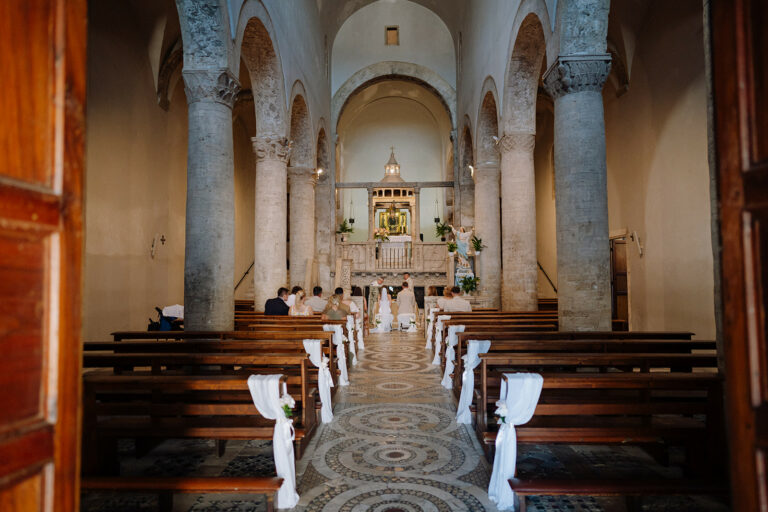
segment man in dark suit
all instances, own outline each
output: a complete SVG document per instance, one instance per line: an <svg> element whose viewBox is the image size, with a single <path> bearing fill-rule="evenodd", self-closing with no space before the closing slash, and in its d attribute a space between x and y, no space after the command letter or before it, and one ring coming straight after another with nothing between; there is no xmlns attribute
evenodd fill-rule
<svg viewBox="0 0 768 512"><path fill-rule="evenodd" d="M286 302L290 291L286 288L282 287L277 292L277 298L268 299L265 304L264 311L264 315L288 315L289 307Z"/></svg>

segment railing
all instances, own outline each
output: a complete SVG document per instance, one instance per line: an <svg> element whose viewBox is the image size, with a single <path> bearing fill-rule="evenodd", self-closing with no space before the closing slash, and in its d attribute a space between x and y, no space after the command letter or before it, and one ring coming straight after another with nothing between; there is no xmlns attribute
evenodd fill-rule
<svg viewBox="0 0 768 512"><path fill-rule="evenodd" d="M244 273L235 286L234 288L235 292L241 284L252 269L254 267L255 261L253 261L248 268Z"/></svg>
<svg viewBox="0 0 768 512"><path fill-rule="evenodd" d="M553 283L549 276L542 266L540 262L537 261L538 267L542 272L552 288L553 288L554 292L557 293L557 289Z"/></svg>
<svg viewBox="0 0 768 512"><path fill-rule="evenodd" d="M391 247L389 243L385 242L380 242L376 244L375 266L377 270L386 269L411 269L413 261L412 242L395 243L391 244L397 247Z"/></svg>

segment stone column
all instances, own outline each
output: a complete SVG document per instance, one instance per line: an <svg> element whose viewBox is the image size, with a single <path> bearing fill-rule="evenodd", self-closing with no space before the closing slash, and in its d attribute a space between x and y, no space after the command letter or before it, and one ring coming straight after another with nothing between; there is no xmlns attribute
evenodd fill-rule
<svg viewBox="0 0 768 512"><path fill-rule="evenodd" d="M558 281L558 311L561 330L611 330L610 258L606 174L606 150L603 103L601 91L610 70L610 54L561 56L544 75L545 86L555 103L555 169Z"/></svg>
<svg viewBox="0 0 768 512"><path fill-rule="evenodd" d="M420 240L419 236L420 232L420 188L416 187L414 190L414 209L412 213L412 220L414 236L413 238L413 242L419 242Z"/></svg>
<svg viewBox="0 0 768 512"><path fill-rule="evenodd" d="M499 142L501 158L501 186L502 266L503 272L501 300L503 311L534 311L538 309L537 296L537 268L536 207L534 159L535 134L517 132L505 134Z"/></svg>
<svg viewBox="0 0 768 512"><path fill-rule="evenodd" d="M288 285L286 261L287 215L287 181L286 168L290 153L290 143L286 138L279 136L260 136L252 138L256 161L255 194L255 232L254 236L255 246L254 285L255 309L261 312L267 299L274 297L279 287Z"/></svg>
<svg viewBox="0 0 768 512"><path fill-rule="evenodd" d="M226 69L214 70L184 70L183 75L188 106L188 163L186 213L184 287L185 329L192 331L232 330L234 326L234 177L232 119L232 109L239 85L234 76Z"/></svg>
<svg viewBox="0 0 768 512"><path fill-rule="evenodd" d="M368 193L368 241L374 240L375 218L375 213L373 199L373 189L369 187L367 191Z"/></svg>
<svg viewBox="0 0 768 512"><path fill-rule="evenodd" d="M288 170L289 189L290 195L289 235L290 242L289 251L290 273L290 284L305 287L306 283L308 261L314 259L315 253L315 187L317 180L317 174L314 168L308 167L290 166Z"/></svg>
<svg viewBox="0 0 768 512"><path fill-rule="evenodd" d="M500 215L499 192L499 164L491 162L477 165L474 172L475 188L475 205L482 205L475 211L475 227L476 235L482 239L486 248L482 250L479 259L479 268L477 272L480 282L480 292L488 297L494 308L499 306L501 275L500 246Z"/></svg>
<svg viewBox="0 0 768 512"><path fill-rule="evenodd" d="M317 230L315 236L315 241L318 263L318 284L325 290L329 290L333 284L331 280L331 272L334 268L331 258L332 252L332 244L335 234L333 207L333 198L332 187L329 170L324 166L325 172L319 176L315 191L315 210L317 221Z"/></svg>

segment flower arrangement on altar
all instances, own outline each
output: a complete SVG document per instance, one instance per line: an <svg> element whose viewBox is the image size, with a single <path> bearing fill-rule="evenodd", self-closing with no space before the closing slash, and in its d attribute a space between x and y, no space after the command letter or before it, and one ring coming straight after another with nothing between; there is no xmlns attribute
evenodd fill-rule
<svg viewBox="0 0 768 512"><path fill-rule="evenodd" d="M388 232L386 228L378 228L374 230L374 239L382 241L389 241L389 239Z"/></svg>

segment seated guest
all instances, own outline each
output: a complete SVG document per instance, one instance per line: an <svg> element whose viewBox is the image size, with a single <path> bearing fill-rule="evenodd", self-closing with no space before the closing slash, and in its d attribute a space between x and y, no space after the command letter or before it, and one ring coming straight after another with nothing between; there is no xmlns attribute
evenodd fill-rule
<svg viewBox="0 0 768 512"><path fill-rule="evenodd" d="M310 306L305 303L306 296L304 290L299 290L296 294L295 304L289 308L289 316L310 316L314 314L314 312Z"/></svg>
<svg viewBox="0 0 768 512"><path fill-rule="evenodd" d="M346 306L349 311L349 313L357 317L358 311L359 313L359 308L355 302L348 297L344 297L343 288L337 287L335 290L335 294L341 297L341 305Z"/></svg>
<svg viewBox="0 0 768 512"><path fill-rule="evenodd" d="M445 301L445 305L442 311L449 312L472 312L471 304L465 299L461 297L461 291L459 287L455 286L451 290L452 294L452 298Z"/></svg>
<svg viewBox="0 0 768 512"><path fill-rule="evenodd" d="M437 291L435 286L428 286L426 290L426 296L437 296Z"/></svg>
<svg viewBox="0 0 768 512"><path fill-rule="evenodd" d="M286 288L282 287L277 292L277 297L267 300L264 307L264 311L265 315L288 315L289 307L286 302L290 291Z"/></svg>
<svg viewBox="0 0 768 512"><path fill-rule="evenodd" d="M452 298L451 288L446 286L443 291L443 297L438 298L437 301L437 305L441 310L445 310L445 303Z"/></svg>
<svg viewBox="0 0 768 512"><path fill-rule="evenodd" d="M341 309L341 298L337 295L332 295L328 302L328 307L324 311L322 315L322 320L345 320L348 313L347 309Z"/></svg>
<svg viewBox="0 0 768 512"><path fill-rule="evenodd" d="M290 294L286 302L289 307L293 306L295 304L295 300L296 294L299 291L303 291L303 288L299 286L294 286L292 289Z"/></svg>
<svg viewBox="0 0 768 512"><path fill-rule="evenodd" d="M416 305L414 292L412 290L407 281L402 283L402 290L397 294L398 314L416 314Z"/></svg>
<svg viewBox="0 0 768 512"><path fill-rule="evenodd" d="M339 308L344 314L344 316L351 314L350 308L343 302L343 290L341 287L337 287L334 291L334 295L331 296L331 298L336 297L339 299ZM331 307L331 300L329 299L323 311L324 315Z"/></svg>
<svg viewBox="0 0 768 512"><path fill-rule="evenodd" d="M325 299L322 299L322 295L323 289L319 286L315 286L313 289L313 296L306 300L306 304L310 306L315 313L320 313L325 309L327 302Z"/></svg>

